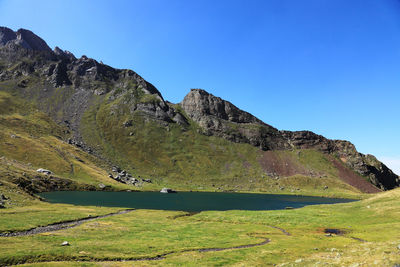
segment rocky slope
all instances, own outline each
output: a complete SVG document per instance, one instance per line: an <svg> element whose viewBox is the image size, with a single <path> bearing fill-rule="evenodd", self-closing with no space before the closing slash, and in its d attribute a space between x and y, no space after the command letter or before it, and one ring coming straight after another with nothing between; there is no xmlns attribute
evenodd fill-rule
<svg viewBox="0 0 400 267"><path fill-rule="evenodd" d="M354 145L347 141L337 140L330 140L322 136L309 131L280 131L265 123L248 113L239 109L229 102L214 96L201 89L192 89L180 104L189 117L199 124L207 135L215 135L234 142L244 142L259 147L264 150L315 149L328 154L333 154L359 174L368 177L371 183L382 189L391 189L399 185L399 178L393 172L371 155L365 155L358 153Z"/></svg>
<svg viewBox="0 0 400 267"><path fill-rule="evenodd" d="M180 104L175 105L165 101L158 90L132 70L115 69L102 63L84 56L77 58L71 53L57 47L52 51L40 37L29 31L21 29L16 32L4 27L0 27L0 91L11 93L15 97L27 100L51 117L59 125L64 127L64 138L69 144L77 146L109 165L120 164L134 172L161 176L166 181L177 178L181 172L185 175L181 180L199 177L209 177L198 183L208 183L216 177L230 177L231 181L236 181L238 176L277 177L299 175L310 177L322 176L309 166L317 166L315 162L309 162L298 155L293 157L292 152L298 153L309 150L316 151L319 158L327 161L327 167L337 170L330 175L339 178L355 187L368 181L378 188L385 190L400 186L399 177L373 156L360 154L350 142L338 140L330 140L309 131L281 131L265 123L248 113L239 109L231 103L199 89L192 89ZM275 166L284 163L291 172L275 171ZM340 176L340 170L343 166L352 173ZM266 156L274 165L260 163ZM283 153L292 160L277 158ZM220 159L213 162L208 162L211 156ZM253 162L242 156L247 153L247 158L254 158ZM293 162L293 168L289 168L288 162ZM254 148L246 147L240 144L247 144ZM354 184L349 182L350 175Z"/></svg>

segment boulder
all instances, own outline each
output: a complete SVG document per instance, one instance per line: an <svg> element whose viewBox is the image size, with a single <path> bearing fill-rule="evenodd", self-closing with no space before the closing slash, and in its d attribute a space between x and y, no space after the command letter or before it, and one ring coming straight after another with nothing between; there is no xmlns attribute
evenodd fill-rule
<svg viewBox="0 0 400 267"><path fill-rule="evenodd" d="M101 183L97 186L101 189L105 189L106 187L107 186Z"/></svg>
<svg viewBox="0 0 400 267"><path fill-rule="evenodd" d="M124 122L123 125L125 127L129 127L133 126L133 121L132 120L128 120Z"/></svg>
<svg viewBox="0 0 400 267"><path fill-rule="evenodd" d="M40 168L36 170L37 172L42 173L48 175L52 174L53 173L49 170L43 169L44 168Z"/></svg>
<svg viewBox="0 0 400 267"><path fill-rule="evenodd" d="M112 168L112 172L117 172L118 174L121 170L120 167L116 166L113 166Z"/></svg>
<svg viewBox="0 0 400 267"><path fill-rule="evenodd" d="M67 241L63 241L65 242L62 242L61 246L70 246L70 243Z"/></svg>
<svg viewBox="0 0 400 267"><path fill-rule="evenodd" d="M161 188L163 189L159 192L162 193L177 193L177 192L169 188Z"/></svg>
<svg viewBox="0 0 400 267"><path fill-rule="evenodd" d="M134 185L139 182L136 178L128 178L124 179L124 181L127 185L128 184Z"/></svg>

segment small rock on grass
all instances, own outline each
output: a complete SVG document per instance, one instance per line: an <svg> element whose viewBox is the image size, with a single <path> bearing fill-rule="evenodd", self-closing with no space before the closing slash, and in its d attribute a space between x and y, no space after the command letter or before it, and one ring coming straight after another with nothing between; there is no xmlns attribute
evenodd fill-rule
<svg viewBox="0 0 400 267"><path fill-rule="evenodd" d="M70 246L70 243L68 241L64 241L61 245L62 246Z"/></svg>

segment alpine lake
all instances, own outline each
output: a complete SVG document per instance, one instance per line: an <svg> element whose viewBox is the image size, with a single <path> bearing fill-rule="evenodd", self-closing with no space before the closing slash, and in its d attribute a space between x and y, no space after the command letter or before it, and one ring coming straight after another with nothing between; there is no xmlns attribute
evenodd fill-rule
<svg viewBox="0 0 400 267"><path fill-rule="evenodd" d="M50 203L60 203L87 206L120 207L143 209L166 210L196 212L204 211L249 210L273 210L299 208L310 205L327 204L344 203L356 201L352 199L331 198L308 196L269 194L235 193L215 192L182 192L165 194L158 192L121 192L87 191L56 191L38 194L43 198Z"/></svg>

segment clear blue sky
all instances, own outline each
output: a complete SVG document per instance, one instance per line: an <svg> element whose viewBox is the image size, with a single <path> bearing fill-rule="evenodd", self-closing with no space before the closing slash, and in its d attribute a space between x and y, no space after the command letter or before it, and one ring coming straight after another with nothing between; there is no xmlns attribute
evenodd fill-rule
<svg viewBox="0 0 400 267"><path fill-rule="evenodd" d="M399 108L400 90L400 0L226 0L204 0L80 1L0 0L0 24L14 29L27 28L39 35L52 47L57 46L72 52L78 57L84 54L115 67L133 69L157 87L166 99L172 102L180 102L191 88L202 88L233 103L279 129L292 130L311 130L332 139L345 139L354 143L360 152L374 154L400 173L400 112Z"/></svg>

